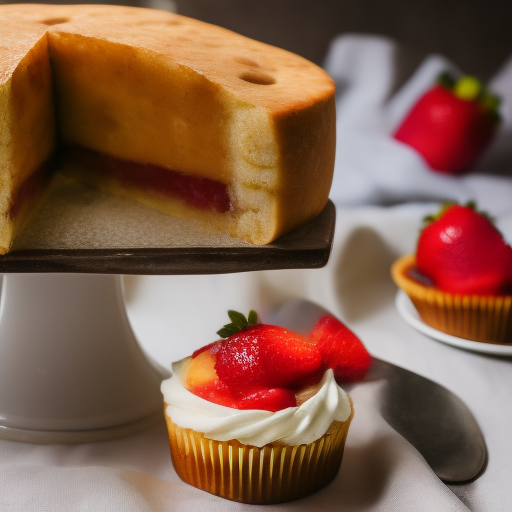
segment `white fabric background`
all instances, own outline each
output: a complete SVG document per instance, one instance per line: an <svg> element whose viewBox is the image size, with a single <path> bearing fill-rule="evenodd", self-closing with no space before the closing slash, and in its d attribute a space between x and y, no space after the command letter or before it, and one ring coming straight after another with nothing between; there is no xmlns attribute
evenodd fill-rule
<svg viewBox="0 0 512 512"><path fill-rule="evenodd" d="M439 343L415 331L400 318L393 304L396 291L388 272L394 258L413 251L422 217L445 198L474 199L497 218L497 225L512 242L512 161L510 140L512 121L512 61L499 72L490 85L505 96L503 112L504 124L495 144L478 165L477 171L461 178L442 177L427 170L416 153L389 138L389 132L441 68L452 65L436 55L420 63L411 54L385 39L349 35L334 42L325 65L338 84L338 148L335 179L331 196L337 207L337 222L333 253L326 268L315 270L291 270L211 276L178 276L127 278L128 310L135 331L147 353L166 366L212 340L216 330L226 321L226 309L270 308L288 298L304 297L326 306L346 322L363 340L373 354L435 380L457 394L471 408L485 436L489 454L487 470L473 483L448 486L440 482L416 450L381 418L373 401L378 382L357 385L352 392L355 412L340 473L332 484L313 496L292 503L272 506L272 510L307 511L480 511L512 511L512 438L512 359L472 353ZM242 505L217 498L183 484L172 469L164 422L143 433L110 442L73 446L39 446L0 440L0 511L51 511L196 512L258 510L262 507Z"/></svg>

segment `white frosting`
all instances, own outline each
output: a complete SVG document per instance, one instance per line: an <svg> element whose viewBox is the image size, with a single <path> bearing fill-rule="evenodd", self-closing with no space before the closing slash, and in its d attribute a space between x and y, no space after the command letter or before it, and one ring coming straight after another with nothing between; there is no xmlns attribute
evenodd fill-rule
<svg viewBox="0 0 512 512"><path fill-rule="evenodd" d="M260 410L237 410L210 402L190 392L183 386L180 373L184 360L172 364L173 376L162 382L161 390L168 405L166 412L173 422L179 426L203 433L207 438L219 441L237 440L242 443L260 447L275 441L296 445L301 444L308 444L320 438L335 420L342 422L348 419L351 413L351 406L347 394L337 385L332 369L327 370L317 386L318 392L298 407L291 407L275 412Z"/></svg>

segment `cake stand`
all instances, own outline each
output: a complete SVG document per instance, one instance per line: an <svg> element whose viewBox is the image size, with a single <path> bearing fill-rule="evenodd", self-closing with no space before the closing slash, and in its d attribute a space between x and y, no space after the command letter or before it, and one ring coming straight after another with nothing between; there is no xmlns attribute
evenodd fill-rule
<svg viewBox="0 0 512 512"><path fill-rule="evenodd" d="M4 275L0 303L0 438L35 443L79 443L100 441L132 433L148 427L162 418L163 404L159 388L161 380L170 374L144 354L130 326L123 301L122 274L156 275L225 273L288 268L317 268L325 265L330 253L334 230L335 210L331 202L316 219L267 246L258 247L217 234L206 233L193 223L163 215L124 199L100 193L73 182L63 181L55 185L49 198L23 232L10 253L0 257L0 273Z"/></svg>

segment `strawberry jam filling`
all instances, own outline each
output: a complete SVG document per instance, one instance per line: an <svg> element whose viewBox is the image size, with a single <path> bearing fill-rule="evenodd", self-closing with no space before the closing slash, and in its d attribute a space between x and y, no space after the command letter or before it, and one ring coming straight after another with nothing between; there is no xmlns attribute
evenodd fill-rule
<svg viewBox="0 0 512 512"><path fill-rule="evenodd" d="M189 205L201 210L225 213L231 210L231 203L226 185L218 181L202 177L183 174L179 172L147 163L143 164L120 159L78 146L74 145L64 148L64 157L66 161L85 169L89 173L94 172L99 175L111 178L124 185L141 189L154 194L180 199Z"/></svg>
<svg viewBox="0 0 512 512"><path fill-rule="evenodd" d="M18 215L24 205L31 202L43 190L48 186L51 179L54 163L53 158L49 158L44 162L26 179L12 196L10 202L7 212L7 216L10 220L14 220Z"/></svg>
<svg viewBox="0 0 512 512"><path fill-rule="evenodd" d="M225 337L194 352L188 361L183 384L191 392L204 399L217 404L236 409L256 409L274 412L299 405L312 396L309 392L321 379L327 369L332 369L337 382L350 382L363 379L371 364L371 357L362 343L345 325L330 315L326 315L318 320L310 333L305 337L281 327L257 323L257 315L249 315L249 320L239 313L230 311L230 316L234 322L225 326L217 334Z"/></svg>

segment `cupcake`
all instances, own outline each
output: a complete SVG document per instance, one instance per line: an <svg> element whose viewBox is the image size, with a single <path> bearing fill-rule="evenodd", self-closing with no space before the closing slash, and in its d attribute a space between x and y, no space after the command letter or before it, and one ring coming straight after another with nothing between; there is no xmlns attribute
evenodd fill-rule
<svg viewBox="0 0 512 512"><path fill-rule="evenodd" d="M257 323L257 315L252 311L247 319L239 313L229 311L232 322L218 332L222 339L203 347L189 357L172 364L173 376L161 383L173 465L178 475L184 482L215 495L235 501L253 504L268 504L295 500L316 492L334 479L341 465L345 442L353 413L352 402L338 383L363 378L371 363L371 358L361 342L340 322L328 314L320 319L306 338L281 327Z"/></svg>
<svg viewBox="0 0 512 512"><path fill-rule="evenodd" d="M472 203L465 206L453 204L443 206L438 214L426 219L427 225L420 234L415 255L404 256L393 264L391 272L395 283L406 292L424 322L428 325L447 334L470 340L491 343L512 343L512 248L508 245L487 215L476 211Z"/></svg>

